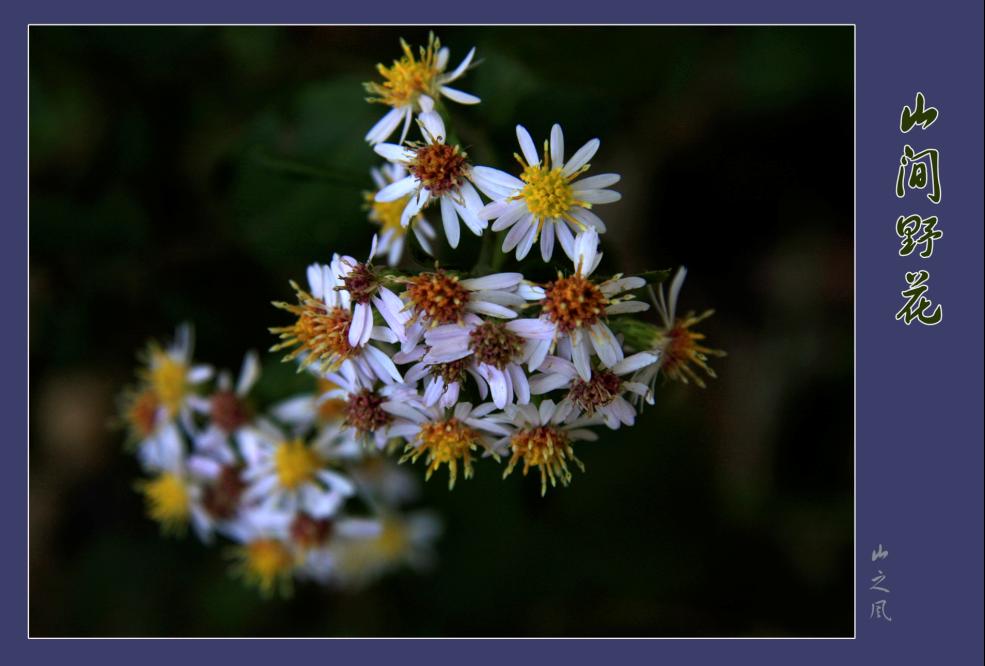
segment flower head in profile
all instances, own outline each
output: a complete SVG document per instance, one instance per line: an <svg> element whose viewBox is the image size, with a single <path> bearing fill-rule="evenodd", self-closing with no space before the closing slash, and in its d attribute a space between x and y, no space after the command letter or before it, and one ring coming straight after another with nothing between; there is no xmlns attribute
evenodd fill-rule
<svg viewBox="0 0 985 666"><path fill-rule="evenodd" d="M274 306L296 316L295 322L288 326L274 327L269 330L280 337L281 342L272 347L271 352L291 348L284 361L300 360L300 369L314 365L322 371L336 369L345 361L350 360L368 377L385 382L401 381L401 376L389 356L372 344L371 340L392 343L398 340L397 334L388 327L374 325L370 301L383 303L389 296L397 297L377 283L361 283L362 290L355 294L350 293L358 276L352 274L355 266L367 266L350 257L341 257L335 254L330 265L311 264L307 271L310 293L291 281L297 296L297 304L275 302Z"/></svg>
<svg viewBox="0 0 985 666"><path fill-rule="evenodd" d="M480 236L488 225L487 221L480 219L478 214L483 205L478 193L469 180L473 171L466 155L458 145L450 145L445 142L445 125L440 115L433 111L420 114L418 119L425 141L412 147L384 142L375 146L375 151L385 159L406 169L409 175L381 189L375 196L375 202L384 203L407 199L400 218L401 227L407 227L418 213L433 201L439 201L443 227L450 247L457 248L460 238L459 218L473 234Z"/></svg>
<svg viewBox="0 0 985 666"><path fill-rule="evenodd" d="M564 138L560 125L555 124L540 156L528 131L520 124L515 128L522 154L515 154L522 168L519 178L491 167L474 167L473 182L494 201L480 210L479 217L485 220L494 220L492 231L510 230L505 237L502 249L507 253L515 249L517 260L523 259L539 239L542 257L545 262L552 258L555 236L569 258L574 259L574 234L591 227L602 234L607 229L601 219L591 210L594 205L617 202L621 194L607 188L621 180L618 174L605 174L579 179L590 167L589 163L601 144L598 139L590 140L565 161Z"/></svg>
<svg viewBox="0 0 985 666"><path fill-rule="evenodd" d="M404 142L413 114L432 111L436 99L443 97L462 104L476 104L481 101L478 97L449 86L467 72L475 54L475 48L471 49L459 65L452 72L446 72L451 52L433 35L429 34L427 47L420 47L417 57L405 41L401 40L403 56L388 67L381 64L377 64L377 70L382 78L382 82L369 82L364 85L370 94L369 101L386 105L391 108L366 134L365 139L371 144L383 143L402 123L403 129L399 143Z"/></svg>
<svg viewBox="0 0 985 666"><path fill-rule="evenodd" d="M530 359L530 370L536 370L554 344L560 341L566 343L566 349L580 377L588 382L592 377L591 356L596 353L604 367L611 368L624 359L623 347L606 323L606 318L611 315L645 311L649 306L633 299L632 295L621 295L627 291L645 286L643 278L617 276L600 282L592 281L591 276L601 259L598 249L598 234L592 227L578 235L574 243L575 269L573 274L565 276L559 272L557 279L541 287L528 289L527 297L539 301L542 308L541 318L552 327L553 341L542 341Z"/></svg>
<svg viewBox="0 0 985 666"><path fill-rule="evenodd" d="M411 194L392 201L381 202L375 200L376 194L390 184L400 181L408 175L403 165L388 163L379 168L373 168L370 173L377 189L365 195L369 221L381 227L375 256L385 255L389 266L396 266L400 261L406 246L408 230L412 231L421 248L429 255L433 253L431 243L436 236L434 228L420 213L411 218L407 226L403 226L401 222L403 211L410 202Z"/></svg>
<svg viewBox="0 0 985 666"><path fill-rule="evenodd" d="M655 382L658 374L662 373L670 379L684 383L693 383L702 388L706 386L700 372L713 379L717 373L708 365L709 357L726 357L726 351L707 347L703 342L706 336L692 328L714 314L714 310L708 310L699 315L689 312L681 317L677 317L677 300L687 272L684 267L680 267L672 280L667 296L661 283L653 300L663 325L654 336L651 349L660 354L660 363L642 369L633 380L646 384L651 388L645 399L652 404Z"/></svg>

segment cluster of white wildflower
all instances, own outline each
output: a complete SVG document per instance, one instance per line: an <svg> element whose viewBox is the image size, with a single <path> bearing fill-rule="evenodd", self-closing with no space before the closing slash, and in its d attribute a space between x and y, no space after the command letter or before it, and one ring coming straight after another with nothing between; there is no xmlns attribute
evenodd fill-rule
<svg viewBox="0 0 985 666"><path fill-rule="evenodd" d="M442 97L463 104L479 104L480 98L447 85L465 76L474 62L475 48L448 74L449 50L432 35L417 53L402 41L403 55L390 66L378 65L382 81L365 84L371 101L390 108L364 138L386 163L372 171L375 190L366 194L370 222L381 226L364 261L336 253L328 263L309 266L307 291L295 285L297 304L276 303L296 317L292 324L273 329L283 339L273 350L290 349L286 359L297 361L337 387L325 396L345 402L348 434L379 450L401 450L400 462L424 460L426 479L441 466L448 466L449 487L473 474L478 458L504 461L504 477L522 460L524 474L536 469L542 494L549 485L570 483L575 442L596 439L598 426L614 429L635 424L637 407L652 402L657 375L701 382L690 366L696 364L711 373L704 361L719 352L701 347L688 327L701 318L674 319L683 270L674 279L669 306L661 288L658 309L664 320L652 325L638 319L650 306L639 298L649 281L642 276L599 276L600 236L607 228L597 209L620 200L617 173L588 174L601 142L595 137L568 154L561 125L554 124L540 151L527 129L517 124L516 173L476 163L453 138ZM443 267L440 249L460 247L462 225L481 240L486 261L469 270L447 268L464 264L459 249ZM544 282L527 279L521 270L531 262L552 264L556 240L566 258L553 265L557 278ZM424 269L413 269L405 251L416 243L417 248L438 260ZM516 270L493 272L487 267L512 261ZM399 141L387 142L402 125ZM649 274L650 284L667 274ZM373 264L379 256L387 266ZM530 253L539 244L539 257Z"/></svg>
<svg viewBox="0 0 985 666"><path fill-rule="evenodd" d="M404 507L417 498L418 480L374 450L368 450L349 434L344 415L345 404L326 395L326 382L310 393L289 397L260 413L250 394L261 373L257 353L247 353L236 381L229 372L214 373L212 366L193 364L191 327L182 325L170 347L151 344L136 385L124 393L122 416L145 478L136 485L145 498L148 514L170 534L183 534L189 527L206 544L222 539L237 543L235 569L264 593L288 591L294 578L348 586L362 583L402 564L425 565L430 557L430 545L440 529L437 519L425 512L405 512Z"/></svg>
<svg viewBox="0 0 985 666"><path fill-rule="evenodd" d="M619 201L618 174L587 175L601 142L593 138L567 156L562 128L554 124L540 152L525 127L516 126L518 173L477 165L451 137L442 98L464 104L479 104L479 98L447 85L468 73L475 50L448 74L449 53L433 36L417 54L403 41L403 56L389 67L378 66L383 82L366 84L374 101L390 108L365 137L385 163L371 173L376 190L366 195L370 222L380 227L363 260L339 253L308 267L304 287L292 282L295 301L274 303L292 319L271 330L280 340L271 348L317 379L318 391L274 405L266 416L256 416L244 405L259 364L249 355L234 389L230 377L221 375L210 398L193 389L212 373L192 364L186 335L170 350L153 349L143 389L132 394L128 409L143 467L157 476L143 486L152 516L166 524L190 522L204 539L218 532L242 544L242 566L265 590L294 576L343 581L361 580L398 562L421 560L435 531L433 520L409 520L400 510L412 485L397 463L423 464L425 479L445 465L449 488L473 475L481 458L506 477L517 467L540 478L539 489L570 483L574 466L584 469L574 450L606 431L634 425L640 408L653 403L657 377L704 384L694 368L714 377L707 358L723 353L706 347L692 326L711 314L676 316L676 305L685 272L679 269L666 295L660 282L668 273L600 275L600 235L607 231L597 206ZM479 261L466 271L459 250L442 266L443 250L460 247L462 224L483 243ZM434 257L426 268L415 267L409 248ZM543 275L547 263L555 278L535 281L523 275ZM643 296L648 289L660 320L655 320ZM386 142L402 126L399 142Z"/></svg>

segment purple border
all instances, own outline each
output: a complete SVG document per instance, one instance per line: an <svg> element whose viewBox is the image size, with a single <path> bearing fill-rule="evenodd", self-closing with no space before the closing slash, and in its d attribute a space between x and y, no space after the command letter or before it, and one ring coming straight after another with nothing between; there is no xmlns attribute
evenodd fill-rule
<svg viewBox="0 0 985 666"><path fill-rule="evenodd" d="M422 22L426 17L438 23L468 22L745 23L854 23L857 27L857 288L856 292L857 446L857 640L696 641L516 642L405 641L265 642L134 642L26 641L25 503L26 491L26 327L20 324L0 329L3 422L15 430L7 441L0 506L14 536L2 550L0 616L6 663L44 663L97 657L103 663L171 664L182 656L270 662L290 650L323 660L462 660L485 665L519 654L540 660L562 657L579 664L624 659L731 660L740 655L768 663L830 664L835 659L869 663L982 663L983 442L982 319L983 175L983 4L940 0L930 4L909 0L893 3L892 13L871 4L834 0L812 7L777 1L689 3L685 6L643 8L639 2L611 0L603 12L555 2L557 9L507 0L486 11L471 4L424 14L416 4L379 0L371 5L337 7L315 2L172 2L147 6L117 0L83 3L38 0L28 8L4 8L2 71L6 90L15 97L3 106L2 185L12 209L3 224L2 303L26 318L26 99L26 24L34 22L167 22L264 23ZM899 153L906 142L940 148L943 200L934 210L945 233L929 261L898 257L894 221L906 206L893 193ZM936 327L904 326L892 318L900 305L905 270L930 269L930 296L945 307L944 321ZM900 111L920 89L942 113L934 127L903 136L897 126ZM874 594L867 589L878 565L890 576L892 624L868 619ZM874 565L869 554L880 542L892 553L887 561ZM824 159L823 147L805 145L804 159Z"/></svg>

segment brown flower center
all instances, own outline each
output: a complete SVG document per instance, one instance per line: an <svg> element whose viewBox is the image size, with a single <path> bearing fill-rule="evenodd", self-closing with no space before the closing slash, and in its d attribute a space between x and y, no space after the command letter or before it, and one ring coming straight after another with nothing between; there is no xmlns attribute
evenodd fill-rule
<svg viewBox="0 0 985 666"><path fill-rule="evenodd" d="M367 303L376 292L380 285L379 281L371 267L365 263L357 263L343 279L344 285L344 289L348 291L354 303Z"/></svg>
<svg viewBox="0 0 985 666"><path fill-rule="evenodd" d="M603 314L608 300L597 285L578 274L560 278L545 285L545 295L543 303L544 314L557 325L560 332L568 333L576 329L594 325Z"/></svg>
<svg viewBox="0 0 985 666"><path fill-rule="evenodd" d="M203 496L203 505L210 515L219 520L226 520L231 518L235 515L238 508L240 498L247 485L240 477L241 467L229 465L223 467L215 481L204 489Z"/></svg>
<svg viewBox="0 0 985 666"><path fill-rule="evenodd" d="M233 433L250 420L250 415L248 407L233 391L227 390L215 392L211 398L211 416L213 423L226 433Z"/></svg>
<svg viewBox="0 0 985 666"><path fill-rule="evenodd" d="M270 328L271 332L277 334L282 341L270 349L274 351L295 347L283 360L291 361L305 353L304 367L319 361L325 367L335 366L353 354L355 350L349 343L348 335L352 314L347 310L340 307L326 308L325 304L292 283L300 303L296 305L275 301L274 306L298 316L296 322L290 326Z"/></svg>
<svg viewBox="0 0 985 666"><path fill-rule="evenodd" d="M447 324L459 322L464 315L469 299L469 291L461 285L458 277L439 269L433 273L423 273L411 278L406 290L406 295L410 300L416 316L424 316L431 325Z"/></svg>
<svg viewBox="0 0 985 666"><path fill-rule="evenodd" d="M464 183L469 170L469 166L464 152L460 151L458 146L451 146L441 143L431 143L418 148L414 157L408 165L408 169L434 197L438 197L457 189Z"/></svg>
<svg viewBox="0 0 985 666"><path fill-rule="evenodd" d="M292 539L295 543L303 548L312 548L326 543L333 531L333 523L327 519L317 519L307 513L299 512L290 524L289 531Z"/></svg>
<svg viewBox="0 0 985 666"><path fill-rule="evenodd" d="M488 321L476 327L469 333L469 347L473 352L477 361L497 368L502 370L522 353L524 342L520 336L508 329L505 323Z"/></svg>
<svg viewBox="0 0 985 666"><path fill-rule="evenodd" d="M568 397L576 404L589 414L594 413L595 409L605 406L612 402L619 394L622 382L619 376L608 370L594 370L591 379L586 382L577 377L573 382L569 391Z"/></svg>
<svg viewBox="0 0 985 666"><path fill-rule="evenodd" d="M359 392L351 395L346 403L345 412L346 423L363 434L369 434L389 424L393 418L382 407L385 398L368 389L364 389Z"/></svg>

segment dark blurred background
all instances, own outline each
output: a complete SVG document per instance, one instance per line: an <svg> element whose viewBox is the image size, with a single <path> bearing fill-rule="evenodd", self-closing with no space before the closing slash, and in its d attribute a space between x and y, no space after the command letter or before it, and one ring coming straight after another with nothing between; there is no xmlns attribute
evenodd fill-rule
<svg viewBox="0 0 985 666"><path fill-rule="evenodd" d="M504 482L491 462L449 494L442 480L427 485L424 499L447 521L437 567L429 574L402 573L358 594L301 585L290 600L264 601L228 574L223 549L161 537L132 488L139 469L111 428L116 392L131 378L136 352L150 337L169 337L180 320L196 323L198 359L237 369L245 349L270 347L267 326L282 323L269 301L291 297L287 281L336 250L364 257L372 232L361 206L374 156L361 137L385 108L364 103L362 83L399 55L398 37L423 44L426 28L36 28L30 30L30 238L31 260L30 624L32 635L847 636L853 628L853 37L851 28L440 28L454 67L473 44L483 62L458 85L484 99L476 108L451 105L455 126L475 162L513 169L514 123L526 124L539 144L555 120L563 125L569 153L594 135L603 141L592 172L619 171L623 201L602 211L610 229L603 242L610 271L689 266L680 308L718 311L701 329L729 356L712 362L721 377L706 389L669 383L636 425L578 449L588 471L542 500L537 480L515 474ZM261 398L283 397L303 381L269 354Z"/></svg>

